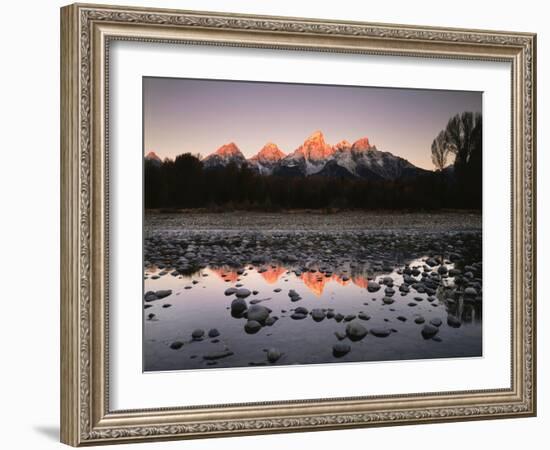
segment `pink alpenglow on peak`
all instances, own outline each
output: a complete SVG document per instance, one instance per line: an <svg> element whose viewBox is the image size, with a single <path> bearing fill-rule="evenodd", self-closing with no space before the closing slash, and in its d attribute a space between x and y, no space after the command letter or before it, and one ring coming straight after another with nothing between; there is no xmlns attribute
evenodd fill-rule
<svg viewBox="0 0 550 450"><path fill-rule="evenodd" d="M349 141L345 140L342 140L333 146L334 151L347 151L351 149L352 145Z"/></svg>
<svg viewBox="0 0 550 450"><path fill-rule="evenodd" d="M205 168L209 168L222 167L226 166L231 163L233 163L240 167L246 163L246 159L240 150L235 143L231 142L223 145L219 148L213 153L204 158L203 163Z"/></svg>
<svg viewBox="0 0 550 450"><path fill-rule="evenodd" d="M225 144L223 145L216 150L215 154L224 157L232 156L236 155L241 154L240 150L234 142L229 142L231 143Z"/></svg>
<svg viewBox="0 0 550 450"><path fill-rule="evenodd" d="M145 159L150 160L154 160L160 162L161 162L161 160L159 156L153 151L149 151L145 157Z"/></svg>
<svg viewBox="0 0 550 450"><path fill-rule="evenodd" d="M269 142L254 156L251 159L251 160L263 162L276 162L280 160L286 156L286 155L275 143Z"/></svg>
<svg viewBox="0 0 550 450"><path fill-rule="evenodd" d="M363 137L354 142L351 148L355 151L362 151L371 150L375 148L375 147L370 144L368 137Z"/></svg>
<svg viewBox="0 0 550 450"><path fill-rule="evenodd" d="M306 159L315 161L316 160L322 160L327 158L333 154L334 152L333 148L325 142L324 136L321 131L316 131L306 139L306 140L299 148L295 150L294 154L303 156Z"/></svg>

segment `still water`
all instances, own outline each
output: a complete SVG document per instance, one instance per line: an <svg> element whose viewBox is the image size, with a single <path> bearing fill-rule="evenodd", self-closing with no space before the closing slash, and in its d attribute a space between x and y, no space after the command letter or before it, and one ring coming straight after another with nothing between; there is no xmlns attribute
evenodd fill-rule
<svg viewBox="0 0 550 450"><path fill-rule="evenodd" d="M412 288L406 293L398 289L404 282L403 268L407 267L409 282L422 280L422 272L435 272L438 268L425 266L428 255L422 255L396 262L390 270L374 273L366 267L345 265L330 271L321 268L304 270L290 264L248 264L238 269L227 266L207 267L185 275L151 265L145 269L144 292L170 290L172 294L157 300L144 302L144 370L148 371L242 367L258 365L280 365L482 356L481 300L467 298L463 295L448 295L456 289L454 277L444 273L435 293L418 292ZM231 305L236 295L224 295L229 287L244 288L252 292L245 299L249 308L255 304L269 308L272 320L252 334L246 330L247 317L232 314ZM359 323L368 333L358 341L346 337L346 326ZM437 324L435 336L423 336L422 329L431 322ZM349 347L345 355L335 354L334 345L339 343ZM298 307L307 309L307 314L297 319L292 317ZM315 320L310 311L318 309L323 310ZM447 260L445 267L449 272L456 266ZM395 293L387 296L387 288L392 285ZM297 294L299 298L288 296L292 290Z"/></svg>

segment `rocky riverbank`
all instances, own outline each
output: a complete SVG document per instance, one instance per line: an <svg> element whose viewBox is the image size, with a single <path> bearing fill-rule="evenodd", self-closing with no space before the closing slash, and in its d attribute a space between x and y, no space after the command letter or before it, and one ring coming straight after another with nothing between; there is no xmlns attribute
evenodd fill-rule
<svg viewBox="0 0 550 450"><path fill-rule="evenodd" d="M281 215L217 214L147 215L144 244L146 369L157 370L275 364L301 364L340 361L359 361L462 356L481 356L482 269L480 215L406 215L393 216L346 213L342 215L296 214Z"/></svg>

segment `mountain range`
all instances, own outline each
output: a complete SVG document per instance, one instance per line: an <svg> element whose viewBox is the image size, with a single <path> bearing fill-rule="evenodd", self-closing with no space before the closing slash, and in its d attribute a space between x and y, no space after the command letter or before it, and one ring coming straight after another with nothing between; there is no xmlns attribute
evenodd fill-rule
<svg viewBox="0 0 550 450"><path fill-rule="evenodd" d="M368 138L364 137L352 143L343 140L334 145L327 144L321 131L315 131L296 149L291 154L286 154L274 143L268 143L253 157L246 159L236 144L232 142L224 145L203 159L203 165L205 169L217 169L233 163L240 167L245 165L262 175L297 176L321 176L345 178L367 179L373 181L413 178L430 172L414 165L405 159L380 150L370 143ZM145 158L160 164L160 158L153 152L149 152Z"/></svg>

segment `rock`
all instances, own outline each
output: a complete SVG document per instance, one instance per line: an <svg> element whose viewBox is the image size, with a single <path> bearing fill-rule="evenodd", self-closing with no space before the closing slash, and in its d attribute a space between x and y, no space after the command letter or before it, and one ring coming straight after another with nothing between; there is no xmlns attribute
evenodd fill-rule
<svg viewBox="0 0 550 450"><path fill-rule="evenodd" d="M152 307L154 306L150 304L146 304L145 306L144 304L144 309L147 309Z"/></svg>
<svg viewBox="0 0 550 450"><path fill-rule="evenodd" d="M370 331L371 334L377 337L386 337L390 335L391 333L391 329L387 328L371 328Z"/></svg>
<svg viewBox="0 0 550 450"><path fill-rule="evenodd" d="M220 332L215 328L213 328L208 331L208 335L210 338L214 338L220 335Z"/></svg>
<svg viewBox="0 0 550 450"><path fill-rule="evenodd" d="M407 304L409 307L414 307L418 305L416 304L418 303L410 302Z"/></svg>
<svg viewBox="0 0 550 450"><path fill-rule="evenodd" d="M327 319L331 319L335 317L335 315L334 311L330 310L328 311L327 311L326 315Z"/></svg>
<svg viewBox="0 0 550 450"><path fill-rule="evenodd" d="M155 291L155 294L158 299L161 299L169 296L172 295L172 290L168 289L169 290L163 290Z"/></svg>
<svg viewBox="0 0 550 450"><path fill-rule="evenodd" d="M295 290L291 289L288 293L288 295L293 302L296 301L301 300L301 297Z"/></svg>
<svg viewBox="0 0 550 450"><path fill-rule="evenodd" d="M237 291L237 289L233 287L227 288L224 292L225 295L228 296L235 294Z"/></svg>
<svg viewBox="0 0 550 450"><path fill-rule="evenodd" d="M177 350L183 347L184 343L180 341L175 341L170 344L170 348L174 350Z"/></svg>
<svg viewBox="0 0 550 450"><path fill-rule="evenodd" d="M363 312L361 312L358 314L358 318L362 320L370 320L371 317L367 314Z"/></svg>
<svg viewBox="0 0 550 450"><path fill-rule="evenodd" d="M239 298L245 298L251 295L251 291L245 288L241 288L236 290L235 295Z"/></svg>
<svg viewBox="0 0 550 450"><path fill-rule="evenodd" d="M402 322L408 321L407 320L407 318L403 316L397 316L397 320L401 321Z"/></svg>
<svg viewBox="0 0 550 450"><path fill-rule="evenodd" d="M216 360L230 356L234 354L232 351L228 350L223 350L225 351L212 352L205 355L203 357L204 360L211 361Z"/></svg>
<svg viewBox="0 0 550 450"><path fill-rule="evenodd" d="M477 292L475 288L471 287L468 287L464 290L464 294L467 296L475 297L477 294Z"/></svg>
<svg viewBox="0 0 550 450"><path fill-rule="evenodd" d="M447 319L447 323L450 327L454 328L458 328L461 326L461 322L457 317L452 315L448 315Z"/></svg>
<svg viewBox="0 0 550 450"><path fill-rule="evenodd" d="M423 301L423 298L418 296L416 296L415 295L414 300L418 302Z"/></svg>
<svg viewBox="0 0 550 450"><path fill-rule="evenodd" d="M155 314L153 313L149 313L151 314L147 314L149 315L147 316L149 320L152 320L155 316Z"/></svg>
<svg viewBox="0 0 550 450"><path fill-rule="evenodd" d="M350 345L342 342L339 342L333 345L333 356L338 358L343 356L350 352L351 348Z"/></svg>
<svg viewBox="0 0 550 450"><path fill-rule="evenodd" d="M346 334L350 340L355 341L361 340L363 338L367 335L367 331L365 327L358 322L350 322L346 327Z"/></svg>
<svg viewBox="0 0 550 450"><path fill-rule="evenodd" d="M395 300L393 298L389 297L385 297L382 299L383 303L388 305L393 304Z"/></svg>
<svg viewBox="0 0 550 450"><path fill-rule="evenodd" d="M367 290L372 293L372 292L376 292L380 289L380 285L377 283L373 281L369 281L367 286Z"/></svg>
<svg viewBox="0 0 550 450"><path fill-rule="evenodd" d="M158 298L155 293L156 292L150 291L149 291L144 295L144 299L146 302L150 302L158 299Z"/></svg>
<svg viewBox="0 0 550 450"><path fill-rule="evenodd" d="M276 288L275 287L274 292L278 293L282 291L282 289L280 288Z"/></svg>
<svg viewBox="0 0 550 450"><path fill-rule="evenodd" d="M433 318L428 322L432 325L436 327L440 327L442 323L442 320L440 318L436 317L437 318Z"/></svg>
<svg viewBox="0 0 550 450"><path fill-rule="evenodd" d="M253 334L259 331L262 327L262 325L258 322L254 320L248 320L244 327L245 331L249 334Z"/></svg>
<svg viewBox="0 0 550 450"><path fill-rule="evenodd" d="M336 313L334 317L334 318L337 322L341 322L344 318L344 317L345 316L340 313Z"/></svg>
<svg viewBox="0 0 550 450"><path fill-rule="evenodd" d="M307 308L303 307L297 307L294 311L294 312L299 314L303 314L307 315L309 312Z"/></svg>
<svg viewBox="0 0 550 450"><path fill-rule="evenodd" d="M438 264L436 260L433 258L428 258L426 261L426 263L428 266L433 267L437 265Z"/></svg>
<svg viewBox="0 0 550 450"><path fill-rule="evenodd" d="M272 326L278 319L279 318L275 316L271 316L266 319L265 324L268 326Z"/></svg>
<svg viewBox="0 0 550 450"><path fill-rule="evenodd" d="M203 338L204 334L205 334L204 330L200 329L195 329L192 333L192 338L197 340Z"/></svg>
<svg viewBox="0 0 550 450"><path fill-rule="evenodd" d="M162 307L164 308L168 308L172 306L173 305L166 303L168 304L163 304Z"/></svg>
<svg viewBox="0 0 550 450"><path fill-rule="evenodd" d="M425 321L424 317L420 316L414 319L414 322L417 324L421 324L425 323Z"/></svg>
<svg viewBox="0 0 550 450"><path fill-rule="evenodd" d="M314 321L319 322L325 319L325 312L321 309L316 308L311 311L311 315Z"/></svg>
<svg viewBox="0 0 550 450"><path fill-rule="evenodd" d="M404 293L408 293L410 290L409 286L405 285L407 284L402 284L399 288L400 292Z"/></svg>
<svg viewBox="0 0 550 450"><path fill-rule="evenodd" d="M251 305L248 309L247 317L249 321L256 321L261 323L265 323L265 320L268 318L271 311L270 309L264 306L260 305Z"/></svg>
<svg viewBox="0 0 550 450"><path fill-rule="evenodd" d="M252 257L251 262L253 264L261 264L265 263L265 258L264 256L256 255Z"/></svg>
<svg viewBox="0 0 550 450"><path fill-rule="evenodd" d="M385 291L385 295L389 297L393 296L395 294L395 290L391 287L386 287L384 293Z"/></svg>
<svg viewBox="0 0 550 450"><path fill-rule="evenodd" d="M391 287L392 286L394 282L392 277L388 276L387 276L383 278L382 283L386 285L387 286Z"/></svg>
<svg viewBox="0 0 550 450"><path fill-rule="evenodd" d="M254 295L256 295L260 292L257 290L253 290L252 293Z"/></svg>
<svg viewBox="0 0 550 450"><path fill-rule="evenodd" d="M422 329L421 333L424 339L429 339L436 335L439 331L439 328L429 324L425 324Z"/></svg>
<svg viewBox="0 0 550 450"><path fill-rule="evenodd" d="M307 316L307 314L296 313L296 312L291 315L291 317L292 319L297 320L301 320L306 318Z"/></svg>
<svg viewBox="0 0 550 450"><path fill-rule="evenodd" d="M267 352L267 358L269 362L273 363L277 361L281 356L281 352L278 350L274 348L270 348Z"/></svg>
<svg viewBox="0 0 550 450"><path fill-rule="evenodd" d="M334 333L338 340L342 340L346 338L346 334L340 331L337 331Z"/></svg>
<svg viewBox="0 0 550 450"><path fill-rule="evenodd" d="M448 269L445 265L441 265L438 269L438 273L441 275L447 274L448 273Z"/></svg>
<svg viewBox="0 0 550 450"><path fill-rule="evenodd" d="M349 322L355 319L356 317L356 315L354 314L349 314L345 316L344 319L345 322Z"/></svg>
<svg viewBox="0 0 550 450"><path fill-rule="evenodd" d="M245 300L241 298L237 298L232 301L231 306L231 311L232 315L240 315L244 313L244 312L248 307L248 306Z"/></svg>

